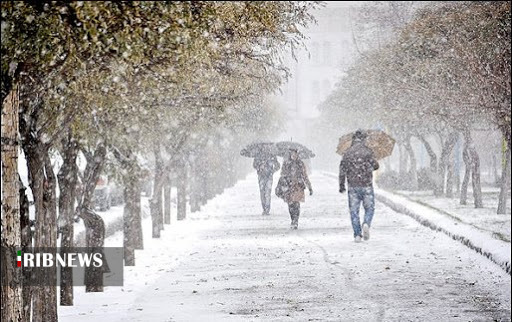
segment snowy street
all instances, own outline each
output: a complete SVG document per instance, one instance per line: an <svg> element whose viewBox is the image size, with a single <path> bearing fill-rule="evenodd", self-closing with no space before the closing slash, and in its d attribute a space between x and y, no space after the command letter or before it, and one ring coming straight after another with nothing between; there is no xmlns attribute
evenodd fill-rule
<svg viewBox="0 0 512 322"><path fill-rule="evenodd" d="M358 244L353 241L346 196L338 193L336 179L316 172L310 177L315 194L307 197L302 205L298 232L290 230L288 210L284 202L273 195L271 216L262 216L256 175L251 175L209 202L201 211L190 215L187 220L166 226L161 239L151 239L149 218L144 221L145 249L137 253L136 267L125 267L125 287L107 287L104 293L86 294L82 288L75 288L75 307L59 307L60 321L216 321L220 320L287 321L499 321L510 319L511 277L492 262L443 234L424 227L409 217L395 212L378 202L370 241ZM107 239L106 246L118 246L121 233Z"/></svg>
<svg viewBox="0 0 512 322"><path fill-rule="evenodd" d="M2 184L0 321L29 322L352 321L512 321L511 184L512 145L511 112L511 1L1 1Z"/></svg>

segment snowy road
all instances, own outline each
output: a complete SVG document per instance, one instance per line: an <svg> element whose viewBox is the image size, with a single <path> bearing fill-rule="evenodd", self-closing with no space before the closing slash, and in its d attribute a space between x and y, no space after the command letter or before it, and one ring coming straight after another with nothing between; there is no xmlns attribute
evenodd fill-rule
<svg viewBox="0 0 512 322"><path fill-rule="evenodd" d="M299 231L290 231L286 205L274 196L271 217L261 216L256 176L251 176L212 201L199 213L193 215L186 221L167 227L160 240L147 240L144 251L136 254L138 262L136 268L126 268L124 288L107 288L103 294L88 294L77 292L74 307L59 307L61 321L241 321L479 321L510 320L511 277L491 262L443 234L428 229L377 202L371 241L359 244L354 243L347 211L347 200L337 192L337 181L317 173L311 177L315 196L308 197L302 208Z"/></svg>

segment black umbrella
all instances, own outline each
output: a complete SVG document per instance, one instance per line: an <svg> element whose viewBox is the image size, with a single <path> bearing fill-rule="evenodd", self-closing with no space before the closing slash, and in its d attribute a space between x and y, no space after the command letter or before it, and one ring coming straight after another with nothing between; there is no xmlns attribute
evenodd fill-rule
<svg viewBox="0 0 512 322"><path fill-rule="evenodd" d="M307 159L315 157L315 155L310 149L299 143L290 141L284 141L276 143L277 151L278 149L277 155L283 157L287 158L289 156L290 150L296 150L298 153L300 159Z"/></svg>
<svg viewBox="0 0 512 322"><path fill-rule="evenodd" d="M240 151L240 153L242 156L254 158L259 157L268 157L275 156L278 152L276 147L274 143L270 142L255 142L251 144L250 144Z"/></svg>

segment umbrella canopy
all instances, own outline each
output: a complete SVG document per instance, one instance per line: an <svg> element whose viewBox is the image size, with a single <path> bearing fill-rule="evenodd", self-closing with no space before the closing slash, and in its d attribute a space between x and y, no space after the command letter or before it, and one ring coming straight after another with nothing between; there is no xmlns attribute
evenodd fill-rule
<svg viewBox="0 0 512 322"><path fill-rule="evenodd" d="M255 142L250 144L240 151L240 153L242 156L254 158L259 157L268 157L275 156L277 153L277 148L273 142Z"/></svg>
<svg viewBox="0 0 512 322"><path fill-rule="evenodd" d="M391 155L395 144L395 140L385 132L378 130L368 130L363 132L367 133L367 137L365 141L367 146L374 152L374 157L378 160L382 159ZM348 148L352 145L352 138L354 133L350 133L340 137L338 146L336 152L342 156Z"/></svg>
<svg viewBox="0 0 512 322"><path fill-rule="evenodd" d="M309 149L300 143L288 141L284 141L276 143L276 146L278 150L277 155L283 157L288 157L289 154L291 149L297 150L300 159L307 159L315 157L315 154Z"/></svg>

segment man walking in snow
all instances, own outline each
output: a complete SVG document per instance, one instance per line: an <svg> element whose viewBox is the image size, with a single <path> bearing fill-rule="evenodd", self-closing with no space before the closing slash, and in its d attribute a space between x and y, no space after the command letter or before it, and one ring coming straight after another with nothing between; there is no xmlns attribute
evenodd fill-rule
<svg viewBox="0 0 512 322"><path fill-rule="evenodd" d="M273 174L280 169L280 165L276 157L277 156L263 156L255 158L253 163L253 167L257 170L260 193L261 202L263 210L263 215L270 215L271 201L271 196L273 180Z"/></svg>
<svg viewBox="0 0 512 322"><path fill-rule="evenodd" d="M351 221L354 232L354 237L356 242L361 242L361 239L368 240L370 237L370 228L374 213L375 204L373 186L373 176L372 172L379 168L379 164L375 158L372 150L366 146L365 142L367 135L362 130L357 130L352 137L352 145L343 155L339 171L339 188L340 193L346 192L345 185L346 180L348 184L348 198ZM365 214L362 229L361 228L359 213L361 202L365 210Z"/></svg>

